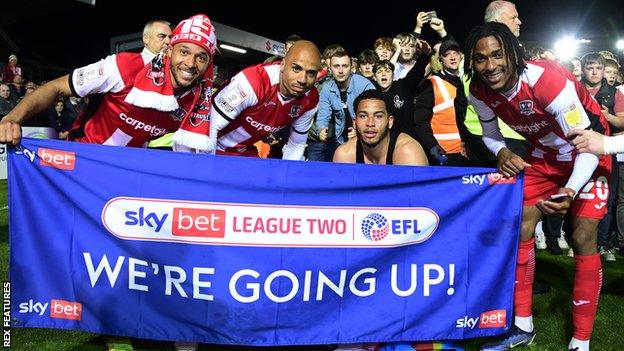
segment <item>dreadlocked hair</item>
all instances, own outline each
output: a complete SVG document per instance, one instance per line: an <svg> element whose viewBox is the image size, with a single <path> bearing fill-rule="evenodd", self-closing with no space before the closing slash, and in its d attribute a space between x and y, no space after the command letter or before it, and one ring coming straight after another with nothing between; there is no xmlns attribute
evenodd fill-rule
<svg viewBox="0 0 624 351"><path fill-rule="evenodd" d="M471 31L464 46L465 50L464 71L468 79L472 78L474 74L473 66L472 62L474 50L478 41L483 38L491 36L495 37L499 42L503 48L506 57L511 69L516 71L517 76L521 75L526 66L524 50L517 39L506 25L496 22L489 22L482 25L474 27ZM483 84L478 78L476 83L480 85Z"/></svg>

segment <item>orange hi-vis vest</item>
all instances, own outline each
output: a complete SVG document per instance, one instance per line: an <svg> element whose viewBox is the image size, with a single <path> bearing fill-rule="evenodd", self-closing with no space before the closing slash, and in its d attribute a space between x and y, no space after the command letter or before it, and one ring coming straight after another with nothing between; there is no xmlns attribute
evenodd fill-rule
<svg viewBox="0 0 624 351"><path fill-rule="evenodd" d="M450 83L435 75L429 77L432 83L434 94L434 102L433 113L431 123L433 134L439 145L443 148L446 153L461 153L461 139L456 122L456 115L454 103L454 99L457 93L457 88Z"/></svg>

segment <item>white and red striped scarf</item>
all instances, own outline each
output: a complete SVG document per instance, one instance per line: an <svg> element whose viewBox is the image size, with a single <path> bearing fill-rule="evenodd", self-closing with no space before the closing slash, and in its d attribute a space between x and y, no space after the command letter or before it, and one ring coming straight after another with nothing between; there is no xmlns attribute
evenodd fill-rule
<svg viewBox="0 0 624 351"><path fill-rule="evenodd" d="M192 105L180 106L178 99L174 94L174 89L171 81L170 68L170 58L162 53L157 56L136 75L133 86L124 100L133 105L145 108L150 108L165 112L173 112L180 109L180 115L183 115L181 126L187 129L194 124L204 124L196 120L208 120L211 107L211 98L213 78L213 65L211 61L202 79L194 86L189 91L193 94Z"/></svg>

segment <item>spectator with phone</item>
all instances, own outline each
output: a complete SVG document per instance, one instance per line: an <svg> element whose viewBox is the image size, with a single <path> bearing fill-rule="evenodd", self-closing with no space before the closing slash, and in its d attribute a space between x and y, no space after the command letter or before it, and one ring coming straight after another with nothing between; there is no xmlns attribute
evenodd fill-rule
<svg viewBox="0 0 624 351"><path fill-rule="evenodd" d="M444 27L444 22L435 15L435 11L430 11L428 12L419 12L416 18L416 25L412 33L402 33L396 36L395 38L399 43L398 49L390 60L394 64L395 68L393 78L396 81L405 77L412 68L413 68L420 53L416 41L421 35L423 26L428 23L431 27L442 39L447 35L447 33Z"/></svg>

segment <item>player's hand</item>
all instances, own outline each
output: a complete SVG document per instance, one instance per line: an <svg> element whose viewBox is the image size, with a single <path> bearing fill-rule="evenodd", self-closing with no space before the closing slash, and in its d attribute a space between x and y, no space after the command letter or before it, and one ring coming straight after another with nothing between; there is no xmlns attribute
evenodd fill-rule
<svg viewBox="0 0 624 351"><path fill-rule="evenodd" d="M468 158L467 150L464 142L461 142L461 149L460 153L463 157Z"/></svg>
<svg viewBox="0 0 624 351"><path fill-rule="evenodd" d="M12 144L13 145L18 145L20 142L22 134L21 131L21 127L18 123L10 121L3 119L0 123L0 143Z"/></svg>
<svg viewBox="0 0 624 351"><path fill-rule="evenodd" d="M355 129L353 127L349 127L348 130L348 136L347 134L348 140L349 140L356 137L357 134L356 133Z"/></svg>
<svg viewBox="0 0 624 351"><path fill-rule="evenodd" d="M322 142L326 141L328 134L328 128L324 128L320 130L319 134L319 138Z"/></svg>
<svg viewBox="0 0 624 351"><path fill-rule="evenodd" d="M58 136L60 140L66 140L69 134L69 131L62 131L64 132L60 132Z"/></svg>
<svg viewBox="0 0 624 351"><path fill-rule="evenodd" d="M565 214L569 208L573 200L575 195L575 191L569 188L560 188L557 194L545 199L537 201L536 207L545 215L560 214Z"/></svg>
<svg viewBox="0 0 624 351"><path fill-rule="evenodd" d="M506 178L510 178L515 176L525 169L525 167L530 167L530 164L525 161L519 156L512 152L506 148L502 148L499 152L497 156L498 162L498 168L499 172Z"/></svg>
<svg viewBox="0 0 624 351"><path fill-rule="evenodd" d="M583 152L590 153L597 155L601 155L605 153L604 146L604 135L591 130L573 129L567 135L568 138L571 139L571 143L579 152Z"/></svg>

